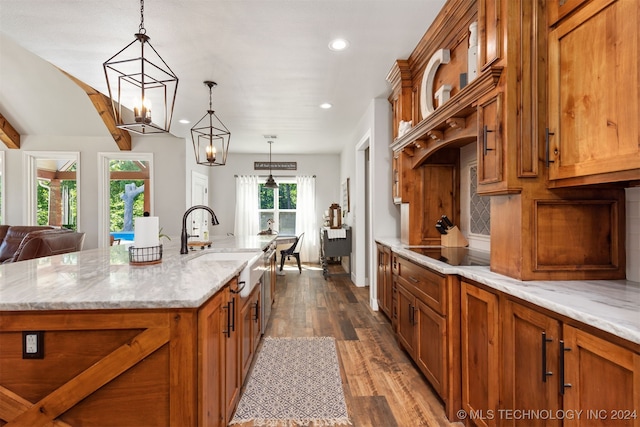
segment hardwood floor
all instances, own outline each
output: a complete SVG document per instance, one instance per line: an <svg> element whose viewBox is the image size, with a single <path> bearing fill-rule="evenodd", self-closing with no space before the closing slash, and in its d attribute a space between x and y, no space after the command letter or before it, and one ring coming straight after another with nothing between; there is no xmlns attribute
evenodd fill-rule
<svg viewBox="0 0 640 427"><path fill-rule="evenodd" d="M285 337L328 336L335 337L339 356L347 406L353 426L366 427L461 426L447 422L443 406L422 375L396 343L390 322L382 313L373 311L369 306L369 288L357 288L347 276L333 276L325 281L320 265L306 264L301 275L296 268L287 267L285 276L278 276L276 288L276 300L272 310L271 319L266 328L265 336Z"/></svg>

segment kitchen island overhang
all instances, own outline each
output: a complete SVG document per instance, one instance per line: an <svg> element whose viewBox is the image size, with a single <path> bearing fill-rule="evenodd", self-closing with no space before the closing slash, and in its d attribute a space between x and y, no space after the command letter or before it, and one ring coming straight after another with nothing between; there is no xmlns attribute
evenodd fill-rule
<svg viewBox="0 0 640 427"><path fill-rule="evenodd" d="M126 246L98 249L19 263L0 267L0 398L3 402L0 419L22 425L44 425L57 418L69 424L102 425L201 425L221 400L206 394L219 383L220 362L216 348L210 346L224 333L224 306L229 297L229 288L237 289L237 277L247 261L214 261L205 255L218 251L260 251L269 245L273 237L255 237L222 239L211 249L180 255L178 245L166 244L162 263L143 267L129 265ZM43 359L23 359L23 331L43 331Z"/></svg>

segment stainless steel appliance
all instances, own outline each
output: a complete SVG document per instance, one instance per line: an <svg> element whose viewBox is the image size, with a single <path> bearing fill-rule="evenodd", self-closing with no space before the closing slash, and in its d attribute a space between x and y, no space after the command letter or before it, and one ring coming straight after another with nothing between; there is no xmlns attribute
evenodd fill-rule
<svg viewBox="0 0 640 427"><path fill-rule="evenodd" d="M275 274L275 265L276 247L275 242L265 249L263 256L263 273L261 281L261 303L262 307L261 314L261 333L264 334L271 313L273 297L272 294L272 279Z"/></svg>

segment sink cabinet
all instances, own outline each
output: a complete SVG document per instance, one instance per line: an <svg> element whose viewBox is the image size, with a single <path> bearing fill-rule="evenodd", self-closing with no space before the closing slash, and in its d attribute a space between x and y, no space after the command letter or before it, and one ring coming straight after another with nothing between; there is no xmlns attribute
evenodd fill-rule
<svg viewBox="0 0 640 427"><path fill-rule="evenodd" d="M241 306L239 315L240 319L240 328L239 335L241 344L240 356L241 354L241 385L245 380L256 352L261 336L261 317L260 313L261 307L261 294L260 285L258 283L248 297L241 298L240 304Z"/></svg>

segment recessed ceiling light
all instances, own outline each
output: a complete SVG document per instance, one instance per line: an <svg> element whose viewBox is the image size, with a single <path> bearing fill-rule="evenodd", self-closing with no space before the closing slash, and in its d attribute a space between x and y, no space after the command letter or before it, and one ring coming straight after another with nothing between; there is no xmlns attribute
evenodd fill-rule
<svg viewBox="0 0 640 427"><path fill-rule="evenodd" d="M324 109L328 109L332 108L332 104L330 103L325 103L327 102L320 104L320 108Z"/></svg>
<svg viewBox="0 0 640 427"><path fill-rule="evenodd" d="M180 118L179 123L186 124L190 123L190 121L186 119L181 119Z"/></svg>
<svg viewBox="0 0 640 427"><path fill-rule="evenodd" d="M340 51L344 50L349 46L349 42L347 40L343 39L335 39L329 43L329 48L334 51Z"/></svg>

